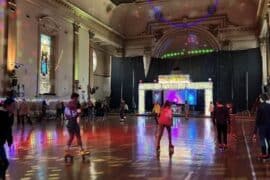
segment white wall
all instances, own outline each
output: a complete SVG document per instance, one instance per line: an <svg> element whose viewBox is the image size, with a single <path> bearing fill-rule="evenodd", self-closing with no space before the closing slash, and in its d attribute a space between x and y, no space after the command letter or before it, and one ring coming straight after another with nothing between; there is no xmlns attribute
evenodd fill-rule
<svg viewBox="0 0 270 180"><path fill-rule="evenodd" d="M46 14L53 17L53 18L60 27L59 31L57 35L56 46L55 51L56 49L55 59L57 67L55 70L55 92L57 96L64 97L68 97L72 91L72 64L73 41L72 24L64 20L59 18L49 10L27 2L28 1L17 1L17 10L19 13L17 21L18 42L17 47L17 62L24 64L24 67L18 70L19 83L24 84L25 86L25 93L26 97L32 97L36 95L37 91L38 74L39 50L39 38L38 23L38 19L42 14ZM26 15L30 16L28 19Z"/></svg>
<svg viewBox="0 0 270 180"><path fill-rule="evenodd" d="M111 90L111 60L110 55L105 52L100 50L96 50L97 58L97 67L95 72L94 73L94 87L99 87L99 88L94 95L95 99L98 100L103 100L106 96L110 96Z"/></svg>

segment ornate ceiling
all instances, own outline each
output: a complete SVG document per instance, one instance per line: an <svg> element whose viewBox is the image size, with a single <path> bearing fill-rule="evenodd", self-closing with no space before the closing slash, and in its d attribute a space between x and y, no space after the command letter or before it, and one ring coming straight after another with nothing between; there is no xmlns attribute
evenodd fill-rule
<svg viewBox="0 0 270 180"><path fill-rule="evenodd" d="M258 0L200 0L202 1L194 0L138 0L134 3L122 4L116 6L109 0L68 0L73 4L92 15L121 33L127 36L134 36L144 33L149 23L158 21L155 13L153 9L158 9L166 20L171 21L182 20L186 18L199 18L205 16L208 12L213 3L218 2L215 14L213 15L225 15L228 17L228 21L232 24L242 26L252 27L256 26L256 17L258 6Z"/></svg>

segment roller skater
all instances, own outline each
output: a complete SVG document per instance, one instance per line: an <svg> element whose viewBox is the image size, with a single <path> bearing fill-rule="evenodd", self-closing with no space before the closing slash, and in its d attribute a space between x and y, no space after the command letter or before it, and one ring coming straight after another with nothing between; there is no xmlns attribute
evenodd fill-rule
<svg viewBox="0 0 270 180"><path fill-rule="evenodd" d="M169 154L170 158L173 154L174 152L174 147L172 144L171 127L172 126L173 114L171 107L171 105L169 101L166 101L163 107L161 108L158 127L157 145L156 147L157 155L158 157L160 153L160 141L163 134L164 128L166 128L168 133L169 145Z"/></svg>

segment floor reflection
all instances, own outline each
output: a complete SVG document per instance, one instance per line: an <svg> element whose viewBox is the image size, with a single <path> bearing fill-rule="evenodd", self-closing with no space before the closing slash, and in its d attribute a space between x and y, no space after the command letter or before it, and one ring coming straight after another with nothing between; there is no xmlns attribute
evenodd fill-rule
<svg viewBox="0 0 270 180"><path fill-rule="evenodd" d="M91 151L91 160L89 164L82 163L79 156L75 156L74 164L71 166L66 166L63 159L64 149L68 135L66 129L58 123L52 122L45 123L45 126L35 125L34 128L30 127L14 130L14 147L10 149L6 148L10 163L8 179L75 179L166 179L200 179L251 178L251 174L241 128L238 122L234 122L235 126L229 140L230 149L225 152L221 152L216 148L215 131L210 119L194 118L187 120L180 118L174 118L172 130L172 140L175 147L175 153L171 159L169 158L167 133L165 130L161 143L161 153L159 161L156 157L155 150L155 138L157 127L153 118L145 117L128 117L124 123L120 123L118 117L114 116L109 116L105 121L99 120L88 123L82 122L82 133L83 141L87 149ZM257 145L249 141L249 145L253 153L252 156L255 169L258 177L266 178L270 176L269 164L262 164L256 161L255 156L258 151ZM247 132L251 131L254 122L245 122L245 128Z"/></svg>

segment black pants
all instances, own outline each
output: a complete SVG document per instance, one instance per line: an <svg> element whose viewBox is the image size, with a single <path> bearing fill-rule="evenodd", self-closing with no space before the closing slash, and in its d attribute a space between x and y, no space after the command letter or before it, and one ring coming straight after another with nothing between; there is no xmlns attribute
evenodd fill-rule
<svg viewBox="0 0 270 180"><path fill-rule="evenodd" d="M211 113L211 119L214 126L215 124L214 113L212 111Z"/></svg>
<svg viewBox="0 0 270 180"><path fill-rule="evenodd" d="M172 139L171 130L171 126L168 126L159 124L158 128L159 127L158 131L157 142L157 147L161 146L160 145L160 141L164 131L164 128L166 128L168 133L169 146L172 146Z"/></svg>
<svg viewBox="0 0 270 180"><path fill-rule="evenodd" d="M123 119L124 119L125 114L124 110L120 110L120 118Z"/></svg>
<svg viewBox="0 0 270 180"><path fill-rule="evenodd" d="M29 116L27 115L20 115L18 121L18 125L21 124L22 124L23 127L25 124L25 119L26 119L28 124L32 125L32 122Z"/></svg>
<svg viewBox="0 0 270 180"><path fill-rule="evenodd" d="M157 125L158 125L158 114L154 113L154 118Z"/></svg>
<svg viewBox="0 0 270 180"><path fill-rule="evenodd" d="M68 146L69 147L70 147L75 136L76 136L78 145L81 146L82 146L82 142L80 132L80 128L78 124L75 125L67 127L68 131L70 136L67 144Z"/></svg>
<svg viewBox="0 0 270 180"><path fill-rule="evenodd" d="M1 146L0 147L0 180L5 180L6 171L9 165L9 164L6 154L5 150L3 145Z"/></svg>
<svg viewBox="0 0 270 180"><path fill-rule="evenodd" d="M227 124L217 124L218 141L219 144L226 144L227 146Z"/></svg>

